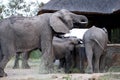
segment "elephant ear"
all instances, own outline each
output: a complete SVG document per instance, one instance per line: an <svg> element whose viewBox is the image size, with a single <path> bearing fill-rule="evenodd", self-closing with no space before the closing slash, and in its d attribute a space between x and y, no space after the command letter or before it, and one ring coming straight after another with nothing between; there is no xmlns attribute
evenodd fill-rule
<svg viewBox="0 0 120 80"><path fill-rule="evenodd" d="M61 13L57 12L56 13L52 13L54 14L50 17L50 24L54 31L58 33L68 33L69 31L69 29L62 18L63 15Z"/></svg>

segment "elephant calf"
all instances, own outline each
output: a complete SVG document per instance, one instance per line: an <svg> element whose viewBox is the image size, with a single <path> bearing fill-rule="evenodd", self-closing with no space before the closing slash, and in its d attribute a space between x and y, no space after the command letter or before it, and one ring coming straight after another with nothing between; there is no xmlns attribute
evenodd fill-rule
<svg viewBox="0 0 120 80"><path fill-rule="evenodd" d="M84 41L85 48L87 59L88 65L86 71L88 73L99 72L101 67L102 70L103 68L105 63L105 59L104 61L105 57L106 49L108 40L108 36L107 31L105 28L101 29L102 28L98 28L94 26L92 27L87 31L85 33L83 37L83 41Z"/></svg>
<svg viewBox="0 0 120 80"><path fill-rule="evenodd" d="M59 59L60 61L60 67L65 67L65 72L68 73L70 72L70 70L74 65L74 59L73 61L74 57L73 59L74 55L74 51L75 45L77 45L79 42L80 41L76 38L66 38L62 39L60 38L54 37L53 42L53 50L55 58L55 59Z"/></svg>

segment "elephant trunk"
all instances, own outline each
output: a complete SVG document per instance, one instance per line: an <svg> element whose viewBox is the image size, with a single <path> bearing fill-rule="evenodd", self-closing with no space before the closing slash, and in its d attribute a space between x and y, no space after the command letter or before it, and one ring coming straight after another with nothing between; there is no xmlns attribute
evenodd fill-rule
<svg viewBox="0 0 120 80"><path fill-rule="evenodd" d="M80 15L76 18L76 22L74 24L75 28L85 28L87 26L88 22L88 18L86 16Z"/></svg>
<svg viewBox="0 0 120 80"><path fill-rule="evenodd" d="M88 22L88 20L86 16L81 16L80 20L82 20L80 22L82 28L83 26L83 28L87 26Z"/></svg>

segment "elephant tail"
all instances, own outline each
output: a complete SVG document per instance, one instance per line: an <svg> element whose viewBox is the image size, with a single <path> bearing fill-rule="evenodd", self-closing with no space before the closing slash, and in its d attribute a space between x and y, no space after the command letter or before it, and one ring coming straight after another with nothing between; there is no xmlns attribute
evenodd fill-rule
<svg viewBox="0 0 120 80"><path fill-rule="evenodd" d="M96 39L93 40L100 46L103 51L104 49L104 48L100 42Z"/></svg>

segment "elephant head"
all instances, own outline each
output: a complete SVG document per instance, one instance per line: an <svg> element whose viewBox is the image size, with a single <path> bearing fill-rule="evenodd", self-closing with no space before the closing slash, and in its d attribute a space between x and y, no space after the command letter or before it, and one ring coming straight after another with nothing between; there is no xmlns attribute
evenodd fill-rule
<svg viewBox="0 0 120 80"><path fill-rule="evenodd" d="M72 24L77 23L79 23L84 25L85 23L85 26L88 22L88 21L87 17L86 17L82 15L78 15L74 14L67 10L63 9L62 10L55 12L50 18L50 24L54 31L58 33L68 33L70 29L71 29L75 26Z"/></svg>

